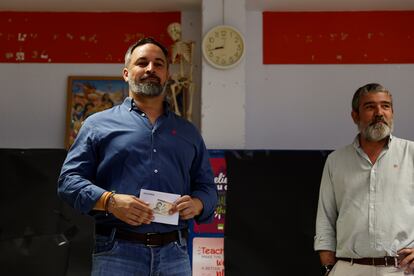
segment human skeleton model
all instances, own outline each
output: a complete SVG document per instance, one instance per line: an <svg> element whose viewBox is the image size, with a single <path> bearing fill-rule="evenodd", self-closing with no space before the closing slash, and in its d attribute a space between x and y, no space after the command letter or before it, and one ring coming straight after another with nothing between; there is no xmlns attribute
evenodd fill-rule
<svg viewBox="0 0 414 276"><path fill-rule="evenodd" d="M193 66L192 61L192 55L194 46L194 42L190 41L181 41L181 25L178 23L171 23L167 28L168 33L174 42L171 48L171 60L172 64L179 64L179 74L172 74L170 88L172 95L173 107L176 114L182 115L190 121L192 116L192 109L193 95L195 87L192 81ZM177 96L182 92L183 102L183 114L181 114L177 101ZM188 75L185 74L185 67L189 67ZM188 108L185 104L188 103Z"/></svg>

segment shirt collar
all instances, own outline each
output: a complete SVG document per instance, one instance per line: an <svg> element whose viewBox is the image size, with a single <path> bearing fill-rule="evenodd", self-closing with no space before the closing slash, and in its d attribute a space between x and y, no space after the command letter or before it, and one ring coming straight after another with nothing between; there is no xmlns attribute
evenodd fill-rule
<svg viewBox="0 0 414 276"><path fill-rule="evenodd" d="M358 149L359 148L361 147L360 144L359 138L360 134L360 132L354 139L353 144L354 148ZM390 145L393 138L393 136L391 133L388 138L388 141L386 145L385 144L385 148L389 148Z"/></svg>
<svg viewBox="0 0 414 276"><path fill-rule="evenodd" d="M137 106L134 101L131 97L126 97L123 103L128 109L131 113L132 110L134 110L140 113L143 113ZM164 114L167 115L170 113L170 104L167 102L169 101L164 100L163 102L163 106Z"/></svg>

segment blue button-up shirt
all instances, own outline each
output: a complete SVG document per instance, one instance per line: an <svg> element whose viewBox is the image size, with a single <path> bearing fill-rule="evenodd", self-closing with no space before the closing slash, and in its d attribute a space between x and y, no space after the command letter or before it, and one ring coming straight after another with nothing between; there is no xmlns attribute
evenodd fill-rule
<svg viewBox="0 0 414 276"><path fill-rule="evenodd" d="M143 233L152 232L165 232L188 226L186 221L179 220L179 226L155 223L133 227L111 216L107 216L102 212L91 211L96 203L105 191L113 191L120 194L129 194L139 197L141 189L146 189L195 197L200 199L203 204L203 212L195 219L198 223L209 222L212 218L217 201L217 191L215 186L206 148L202 137L193 125L170 111L167 105L164 106L165 111L153 125L142 111L138 110L131 98L126 98L122 105L91 115L84 123L64 162L58 184L58 192L60 197L76 209L94 215L97 224L105 224Z"/></svg>

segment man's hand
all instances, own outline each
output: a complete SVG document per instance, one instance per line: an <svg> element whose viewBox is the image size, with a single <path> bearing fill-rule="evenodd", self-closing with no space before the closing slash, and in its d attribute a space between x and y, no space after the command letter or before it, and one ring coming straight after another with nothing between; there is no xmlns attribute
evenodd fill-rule
<svg viewBox="0 0 414 276"><path fill-rule="evenodd" d="M176 200L173 207L169 212L170 214L174 214L175 212L179 212L179 215L181 219L186 220L191 219L198 215L202 212L203 208L203 204L200 199L196 198L191 198L190 196L186 195L185 195Z"/></svg>
<svg viewBox="0 0 414 276"><path fill-rule="evenodd" d="M336 262L335 252L326 250L321 250L320 252L319 250L320 261L322 265L326 265L331 264L329 265L334 265Z"/></svg>
<svg viewBox="0 0 414 276"><path fill-rule="evenodd" d="M322 269L323 276L326 276L330 274L331 267L330 266L334 266L336 262L335 252L326 250L322 250L320 251L319 252L320 260L322 265L321 269ZM328 268L327 270L328 266L329 268L329 271Z"/></svg>
<svg viewBox="0 0 414 276"><path fill-rule="evenodd" d="M131 225L136 226L143 224L150 224L154 218L152 209L150 208L149 204L132 195L122 194L116 194L109 199L108 208L108 212L112 214L117 218Z"/></svg>
<svg viewBox="0 0 414 276"><path fill-rule="evenodd" d="M414 248L405 248L398 251L399 259L399 267L405 270L406 273L410 273L414 272L414 261L413 263L414 257Z"/></svg>

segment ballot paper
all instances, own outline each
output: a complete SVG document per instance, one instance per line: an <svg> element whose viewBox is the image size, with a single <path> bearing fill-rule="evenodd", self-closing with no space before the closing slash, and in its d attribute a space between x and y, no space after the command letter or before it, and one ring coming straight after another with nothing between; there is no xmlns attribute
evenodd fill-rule
<svg viewBox="0 0 414 276"><path fill-rule="evenodd" d="M140 195L140 199L144 201L149 203L154 212L154 218L153 222L155 222L174 225L178 225L179 214L177 212L172 215L169 215L169 210L173 207L174 202L181 196L177 194L167 193L156 191L151 190L141 189Z"/></svg>

